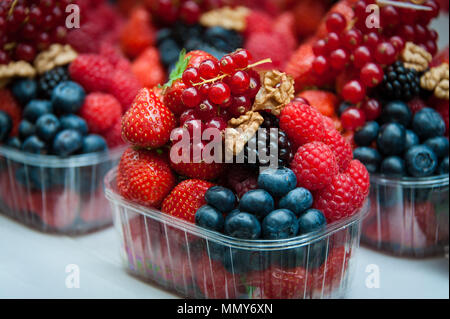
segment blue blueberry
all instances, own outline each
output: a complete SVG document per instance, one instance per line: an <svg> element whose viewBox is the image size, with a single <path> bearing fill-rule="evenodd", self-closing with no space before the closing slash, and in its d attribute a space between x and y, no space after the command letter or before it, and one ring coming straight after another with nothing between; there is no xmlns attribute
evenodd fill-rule
<svg viewBox="0 0 450 319"><path fill-rule="evenodd" d="M231 211L235 208L236 204L236 197L231 190L221 186L215 186L210 188L209 188L205 195L205 199L208 204L214 207L218 210L223 213L227 213Z"/></svg>
<svg viewBox="0 0 450 319"><path fill-rule="evenodd" d="M446 130L445 122L444 121L440 114L433 109L429 108L424 108L417 112L414 117L412 123L412 127L415 132L419 137L422 142L430 138L438 136L443 136Z"/></svg>
<svg viewBox="0 0 450 319"><path fill-rule="evenodd" d="M236 31L223 28L224 27L216 26L207 29L204 34L204 41L211 46L223 52L232 52L243 45L243 39Z"/></svg>
<svg viewBox="0 0 450 319"><path fill-rule="evenodd" d="M437 167L438 159L436 155L431 148L425 145L419 145L413 147L409 149L405 155L405 158L407 170L411 176L418 177L424 177L433 175Z"/></svg>
<svg viewBox="0 0 450 319"><path fill-rule="evenodd" d="M86 94L83 88L78 84L74 82L70 81L64 81L57 85L53 90L51 100L54 107L55 111L62 114L75 113L79 111L84 102Z"/></svg>
<svg viewBox="0 0 450 319"><path fill-rule="evenodd" d="M420 142L419 138L415 132L411 130L406 130L406 135L405 150L407 150L411 148L413 146L420 144Z"/></svg>
<svg viewBox="0 0 450 319"><path fill-rule="evenodd" d="M18 132L19 130L19 136L22 141L26 140L29 137L35 134L36 133L36 129L34 124L33 124L27 120L22 120L19 125Z"/></svg>
<svg viewBox="0 0 450 319"><path fill-rule="evenodd" d="M11 88L11 90L16 99L18 100L21 105L25 105L30 101L36 98L37 98L38 92L38 87L37 82L32 79L21 79L14 82Z"/></svg>
<svg viewBox="0 0 450 319"><path fill-rule="evenodd" d="M31 100L26 106L23 113L23 117L31 123L34 124L37 120L39 118L43 115L52 113L53 112L53 108L51 102L46 100Z"/></svg>
<svg viewBox="0 0 450 319"><path fill-rule="evenodd" d="M17 149L21 149L21 146L22 144L19 138L17 137L11 137L6 140L5 145L6 145L12 148Z"/></svg>
<svg viewBox="0 0 450 319"><path fill-rule="evenodd" d="M53 142L53 151L56 155L64 157L71 155L77 152L82 148L83 140L81 135L78 131L72 130L63 130L57 134Z"/></svg>
<svg viewBox="0 0 450 319"><path fill-rule="evenodd" d="M281 167L283 168L274 169L270 168L265 170L261 172L258 178L258 187L264 189L274 196L279 197L284 196L292 190L296 188L297 183L297 179L293 171L287 168Z"/></svg>
<svg viewBox="0 0 450 319"><path fill-rule="evenodd" d="M162 28L157 32L156 39L156 44L159 46L162 42L163 41L172 37L173 36L172 31L170 28Z"/></svg>
<svg viewBox="0 0 450 319"><path fill-rule="evenodd" d="M439 166L438 170L438 174L442 175L445 174L449 174L449 156L448 156L442 160Z"/></svg>
<svg viewBox="0 0 450 319"><path fill-rule="evenodd" d="M61 128L64 130L66 129L70 129L78 131L83 135L87 135L88 131L88 126L85 120L82 118L78 116L73 114L68 114L70 115L65 115L60 117Z"/></svg>
<svg viewBox="0 0 450 319"><path fill-rule="evenodd" d="M255 190L251 190L244 194L241 198L239 204L239 211L246 212L252 214L261 219L274 210L274 200L272 196L266 191L261 189L257 189Z"/></svg>
<svg viewBox="0 0 450 319"><path fill-rule="evenodd" d="M47 148L45 142L35 135L32 135L25 140L22 145L22 151L35 154L46 154L47 152Z"/></svg>
<svg viewBox="0 0 450 319"><path fill-rule="evenodd" d="M380 152L386 155L396 155L400 154L404 151L406 142L406 131L404 126L400 124L396 123L391 123L381 126L377 139L377 146Z"/></svg>
<svg viewBox="0 0 450 319"><path fill-rule="evenodd" d="M299 228L299 224L297 218L293 212L287 209L279 209L272 212L263 219L262 226L263 239L283 239L293 237L297 235Z"/></svg>
<svg viewBox="0 0 450 319"><path fill-rule="evenodd" d="M391 156L384 158L380 166L380 173L386 176L391 177L402 177L406 175L406 170L405 161L401 158L397 156Z"/></svg>
<svg viewBox="0 0 450 319"><path fill-rule="evenodd" d="M447 156L448 156L449 150L449 142L448 138L441 136L437 137L434 137L429 139L425 141L424 145L426 145L432 149L438 158L439 159L441 159Z"/></svg>
<svg viewBox="0 0 450 319"><path fill-rule="evenodd" d="M253 215L245 212L240 212L238 213L231 214L225 218L225 234L226 234L232 237L243 239L258 239L261 234L261 225L257 218Z"/></svg>
<svg viewBox="0 0 450 319"><path fill-rule="evenodd" d="M377 172L382 159L380 153L375 149L368 147L359 147L354 150L353 154L355 159L357 159L364 164L369 172L373 174Z"/></svg>
<svg viewBox="0 0 450 319"><path fill-rule="evenodd" d="M12 120L10 116L6 113L2 111L0 111L0 143L4 141L8 138L10 133L12 129Z"/></svg>
<svg viewBox="0 0 450 319"><path fill-rule="evenodd" d="M181 50L176 41L170 38L168 38L161 41L158 48L159 48L160 53L161 61L166 67L177 62L179 57L179 55Z"/></svg>
<svg viewBox="0 0 450 319"><path fill-rule="evenodd" d="M60 131L61 127L59 119L54 115L52 114L45 114L38 119L36 123L36 135L41 139L46 142L51 142L59 131Z"/></svg>
<svg viewBox="0 0 450 319"><path fill-rule="evenodd" d="M224 218L221 212L213 207L208 205L204 205L198 209L195 215L195 223L199 226L208 229L220 232L223 230L224 224Z"/></svg>
<svg viewBox="0 0 450 319"><path fill-rule="evenodd" d="M371 121L373 122L367 122L362 128L355 132L354 136L354 140L357 145L360 146L370 146L373 141L377 138L380 127L378 123L375 121Z"/></svg>
<svg viewBox="0 0 450 319"><path fill-rule="evenodd" d="M94 134L91 134L83 138L81 153L85 154L89 153L102 152L106 151L108 148L107 144L105 140L102 136Z"/></svg>
<svg viewBox="0 0 450 319"><path fill-rule="evenodd" d="M291 191L280 200L279 205L278 203L279 208L284 208L294 212L297 216L311 207L313 203L313 197L310 191L304 188L300 187Z"/></svg>
<svg viewBox="0 0 450 319"><path fill-rule="evenodd" d="M412 119L412 113L409 107L405 102L399 101L391 101L384 106L382 113L381 118L384 123L397 123L401 124L406 127L408 127Z"/></svg>
<svg viewBox="0 0 450 319"><path fill-rule="evenodd" d="M326 219L322 211L315 209L308 209L308 210L299 216L298 220L299 230L299 234L305 234L317 231L323 229L326 225Z"/></svg>

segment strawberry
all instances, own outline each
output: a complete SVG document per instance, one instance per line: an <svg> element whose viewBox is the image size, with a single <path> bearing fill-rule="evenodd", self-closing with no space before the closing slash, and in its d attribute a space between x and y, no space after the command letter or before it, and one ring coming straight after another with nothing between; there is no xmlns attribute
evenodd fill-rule
<svg viewBox="0 0 450 319"><path fill-rule="evenodd" d="M337 106L339 101L337 96L329 91L317 90L306 90L297 95L307 100L310 105L318 109L320 113L326 116L331 117L335 114L335 110Z"/></svg>
<svg viewBox="0 0 450 319"><path fill-rule="evenodd" d="M166 144L169 140L171 132L175 127L176 123L175 115L163 104L153 91L145 88L140 90L131 107L125 114L122 120L122 137L128 142L134 145L146 148L157 148Z"/></svg>
<svg viewBox="0 0 450 319"><path fill-rule="evenodd" d="M122 48L126 54L132 57L137 57L141 53L148 47L153 45L155 40L155 31L152 26L151 22L151 18L148 12L145 8L140 7L134 10L125 26L123 28L120 36L120 40Z"/></svg>
<svg viewBox="0 0 450 319"><path fill-rule="evenodd" d="M164 158L152 151L144 150L136 150L129 148L123 153L118 169L117 186L120 194L124 197L134 202L145 206L158 208L163 200L175 185L175 177L171 171L169 166Z"/></svg>
<svg viewBox="0 0 450 319"><path fill-rule="evenodd" d="M143 87L152 88L158 85L163 83L166 77L165 72L160 62L159 52L156 48L152 47L145 50L133 63L131 67L132 71L139 81Z"/></svg>
<svg viewBox="0 0 450 319"><path fill-rule="evenodd" d="M218 61L215 57L208 53L200 50L195 50L186 54L186 58L187 58L189 62L187 66L187 68L192 67L198 68L203 61L208 60L208 59Z"/></svg>
<svg viewBox="0 0 450 319"><path fill-rule="evenodd" d="M18 128L22 118L22 111L20 106L10 91L6 89L0 89L0 111L4 112L10 116L13 124L13 128L11 132L11 136L16 136L18 133Z"/></svg>
<svg viewBox="0 0 450 319"><path fill-rule="evenodd" d="M186 180L178 184L164 200L161 210L162 212L189 222L194 223L196 211L202 206L206 204L204 196L207 190L215 185L213 184L202 180L194 179Z"/></svg>
<svg viewBox="0 0 450 319"><path fill-rule="evenodd" d="M187 87L181 79L176 79L172 84L172 85L165 90L163 99L164 103L175 115L179 115L185 111L185 107L182 101L181 96L182 93Z"/></svg>
<svg viewBox="0 0 450 319"><path fill-rule="evenodd" d="M293 9L292 11L295 17L296 25L296 31L298 36L303 37L307 37L313 34L316 30L322 18L326 13L327 9L323 1L308 0L304 0L299 2Z"/></svg>

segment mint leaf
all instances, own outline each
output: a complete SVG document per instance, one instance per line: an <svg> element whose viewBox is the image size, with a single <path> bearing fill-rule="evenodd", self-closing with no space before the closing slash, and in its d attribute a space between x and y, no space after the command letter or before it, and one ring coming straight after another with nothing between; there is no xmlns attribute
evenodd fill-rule
<svg viewBox="0 0 450 319"><path fill-rule="evenodd" d="M173 82L181 78L189 63L190 59L190 57L186 57L186 51L184 48L180 53L178 62L177 62L175 67L170 74L169 79L169 81L162 87L164 88L168 88L172 86Z"/></svg>

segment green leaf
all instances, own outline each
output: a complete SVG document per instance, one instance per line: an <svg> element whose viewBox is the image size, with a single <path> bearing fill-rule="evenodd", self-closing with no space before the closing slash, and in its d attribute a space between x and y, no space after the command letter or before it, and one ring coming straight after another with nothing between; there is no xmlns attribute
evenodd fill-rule
<svg viewBox="0 0 450 319"><path fill-rule="evenodd" d="M180 53L178 61L175 67L170 74L169 79L169 81L162 87L164 88L168 88L172 86L173 82L181 78L189 63L190 59L190 57L186 57L186 51L184 48Z"/></svg>

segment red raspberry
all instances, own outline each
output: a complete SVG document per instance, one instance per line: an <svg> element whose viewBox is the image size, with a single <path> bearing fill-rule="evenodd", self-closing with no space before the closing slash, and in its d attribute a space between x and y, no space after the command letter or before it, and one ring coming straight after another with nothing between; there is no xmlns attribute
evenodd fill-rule
<svg viewBox="0 0 450 319"><path fill-rule="evenodd" d="M299 188L300 187L304 187L310 190L319 190L331 183L335 175L338 174L339 168L335 156L330 148L322 142L314 142L303 145L299 148L291 164L291 168L294 172L297 178Z"/></svg>
<svg viewBox="0 0 450 319"><path fill-rule="evenodd" d="M70 64L69 71L71 79L83 86L88 92L102 92L107 90L110 84L110 79L112 78L114 71L113 67L106 58L99 55L91 54L81 54Z"/></svg>
<svg viewBox="0 0 450 319"><path fill-rule="evenodd" d="M100 46L100 55L105 57L108 61L114 68L115 70L120 69L124 71L130 72L131 70L131 64L129 60L122 55L119 48L108 42L103 42Z"/></svg>
<svg viewBox="0 0 450 319"><path fill-rule="evenodd" d="M290 102L282 111L280 121L280 127L288 136L290 140L294 145L299 146L316 141L323 141L325 134L325 127L323 117L317 109L309 105L297 102Z"/></svg>
<svg viewBox="0 0 450 319"><path fill-rule="evenodd" d="M314 208L321 210L324 214L328 223L330 223L353 215L356 211L361 201L359 188L350 176L341 172L333 178L331 183L324 188L314 193Z"/></svg>
<svg viewBox="0 0 450 319"><path fill-rule="evenodd" d="M18 133L18 128L20 124L22 117L22 111L20 106L10 91L6 89L0 89L0 111L7 113L11 117L13 124L13 128L10 136L16 136Z"/></svg>
<svg viewBox="0 0 450 319"><path fill-rule="evenodd" d="M362 196L363 194L364 199L368 196L370 187L370 177L368 172L365 166L358 160L352 160L345 171L345 174L348 174L358 186L360 189Z"/></svg>
<svg viewBox="0 0 450 319"><path fill-rule="evenodd" d="M417 97L408 102L408 105L412 112L414 114L427 106L423 100L421 98Z"/></svg>
<svg viewBox="0 0 450 319"><path fill-rule="evenodd" d="M110 128L110 129L103 134L105 138L109 148L114 148L125 144L125 142L122 137L122 122L120 117Z"/></svg>
<svg viewBox="0 0 450 319"><path fill-rule="evenodd" d="M333 122L331 127L329 124L325 126L325 136L323 142L330 147L334 154L338 163L339 167L341 171L345 170L350 162L353 158L353 153L352 148L350 144L335 128L334 124Z"/></svg>
<svg viewBox="0 0 450 319"><path fill-rule="evenodd" d="M72 47L79 53L85 54L90 53L98 53L99 49L99 43L98 38L101 36L102 32L101 26L96 23L90 21L85 23L84 23L82 28L73 30L68 33L66 39L67 43Z"/></svg>
<svg viewBox="0 0 450 319"><path fill-rule="evenodd" d="M140 83L136 77L131 73L120 70L116 70L112 75L107 92L113 95L119 101L122 106L122 110L123 112L127 111L130 107L134 99L137 95L139 91L142 87Z"/></svg>
<svg viewBox="0 0 450 319"><path fill-rule="evenodd" d="M272 63L263 64L259 67L268 70L275 68L276 69L284 69L284 66L291 56L291 52L285 48L285 41L282 35L275 33L264 33L260 32L249 35L245 44L245 48L252 53L253 58L252 61L257 61L262 60L268 58L272 58ZM266 49L271 46L271 51Z"/></svg>
<svg viewBox="0 0 450 319"><path fill-rule="evenodd" d="M271 32L271 27L273 23L273 18L272 20L271 16L264 12L256 10L253 10L247 15L246 20L246 25L245 34L248 36L255 33L264 32Z"/></svg>
<svg viewBox="0 0 450 319"><path fill-rule="evenodd" d="M254 172L249 170L242 166L237 166L227 172L227 181L229 185L235 192L239 198L243 196L246 192L258 188L257 179L258 175Z"/></svg>
<svg viewBox="0 0 450 319"><path fill-rule="evenodd" d="M86 98L80 112L81 117L85 119L88 125L90 132L99 134L104 132L111 128L114 123L121 117L122 111L120 103L112 95L103 93L90 93Z"/></svg>

